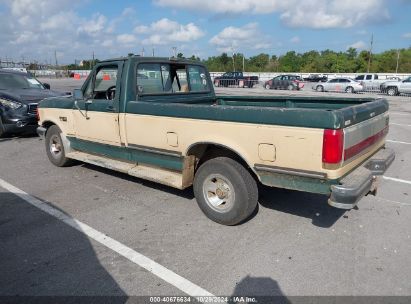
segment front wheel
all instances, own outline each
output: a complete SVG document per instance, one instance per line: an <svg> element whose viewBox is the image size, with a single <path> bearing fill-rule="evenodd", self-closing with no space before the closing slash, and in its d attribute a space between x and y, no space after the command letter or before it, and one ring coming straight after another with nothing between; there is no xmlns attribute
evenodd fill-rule
<svg viewBox="0 0 411 304"><path fill-rule="evenodd" d="M316 91L319 92L323 92L324 91L324 87L322 85L318 85L316 88Z"/></svg>
<svg viewBox="0 0 411 304"><path fill-rule="evenodd" d="M218 223L225 225L235 225L243 221L249 217L256 208L258 200L258 189L256 181L244 167L233 159L225 157L219 157L207 161L201 165L196 173L193 186L195 197L200 208L208 218Z"/></svg>
<svg viewBox="0 0 411 304"><path fill-rule="evenodd" d="M265 87L265 89L271 89L271 86L268 84L266 84Z"/></svg>
<svg viewBox="0 0 411 304"><path fill-rule="evenodd" d="M290 84L290 85L287 86L287 90L291 90L289 91L294 90L294 86Z"/></svg>
<svg viewBox="0 0 411 304"><path fill-rule="evenodd" d="M61 131L58 126L54 125L47 130L45 139L45 143L47 155L51 163L52 163L56 166L61 167L68 166L72 164L73 160L66 158L65 151L61 135Z"/></svg>

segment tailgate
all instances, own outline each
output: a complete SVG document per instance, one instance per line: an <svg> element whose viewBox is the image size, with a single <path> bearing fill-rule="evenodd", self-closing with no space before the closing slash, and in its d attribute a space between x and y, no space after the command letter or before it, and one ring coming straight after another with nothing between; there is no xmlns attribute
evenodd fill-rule
<svg viewBox="0 0 411 304"><path fill-rule="evenodd" d="M388 111L384 113L373 117L360 123L354 125L350 127L344 128L344 141L343 164L346 164L354 160L370 150L375 144L379 142L387 135L389 127L389 118ZM369 114L372 115L373 113Z"/></svg>

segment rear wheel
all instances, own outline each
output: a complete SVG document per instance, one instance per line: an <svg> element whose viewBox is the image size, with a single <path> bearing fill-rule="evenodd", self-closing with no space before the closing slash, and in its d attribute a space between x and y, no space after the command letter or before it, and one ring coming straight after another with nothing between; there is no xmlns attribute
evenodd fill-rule
<svg viewBox="0 0 411 304"><path fill-rule="evenodd" d="M269 84L266 84L265 87L265 89L270 89L271 88Z"/></svg>
<svg viewBox="0 0 411 304"><path fill-rule="evenodd" d="M390 87L387 89L387 93L389 96L393 96L398 95L398 91L396 87Z"/></svg>
<svg viewBox="0 0 411 304"><path fill-rule="evenodd" d="M225 225L234 225L243 221L249 217L256 208L258 199L258 189L256 181L244 167L233 159L225 157L219 157L207 161L200 166L195 176L193 185L195 197L200 208L208 218L218 223Z"/></svg>
<svg viewBox="0 0 411 304"><path fill-rule="evenodd" d="M354 93L354 91L353 87L350 86L348 87L344 90L348 93Z"/></svg>
<svg viewBox="0 0 411 304"><path fill-rule="evenodd" d="M47 131L45 141L47 155L51 163L52 163L56 166L61 167L68 166L73 163L73 160L66 158L65 151L61 135L61 131L56 125L52 125Z"/></svg>
<svg viewBox="0 0 411 304"><path fill-rule="evenodd" d="M318 85L316 88L316 91L319 92L323 92L324 91L324 87L322 85Z"/></svg>

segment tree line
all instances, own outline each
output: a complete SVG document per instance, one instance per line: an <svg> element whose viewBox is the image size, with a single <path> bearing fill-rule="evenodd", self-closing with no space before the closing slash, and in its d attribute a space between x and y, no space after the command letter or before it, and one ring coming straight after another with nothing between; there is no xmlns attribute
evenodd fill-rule
<svg viewBox="0 0 411 304"><path fill-rule="evenodd" d="M247 58L243 58L243 54L235 54L231 57L226 53L216 56L211 57L201 61L206 65L210 71L216 71L220 72L231 71L243 71L243 67L246 72L290 72L313 73L362 73L367 72L369 65L369 71L377 73L396 73L411 73L411 47L406 49L392 49L376 54L371 54L364 50L359 52L354 48L350 48L344 52L336 52L332 50L317 51L313 50L303 53L298 53L294 51L289 51L285 55L279 56L262 53L258 55ZM189 59L199 59L193 56ZM398 70L397 67L397 58L398 60Z"/></svg>
<svg viewBox="0 0 411 304"><path fill-rule="evenodd" d="M303 53L298 53L294 51L290 51L285 54L280 56L263 53L249 57L245 57L240 52L232 56L224 53L218 56L212 56L205 59L201 59L196 56L186 57L181 52L177 54L177 58L187 58L193 60L200 61L206 65L210 72L244 71L249 72L272 72L285 73L289 72L312 73L362 73L367 72L368 68L371 73L411 73L411 47L400 49L392 49L380 53L372 54L365 50L359 52L354 48L350 48L343 52L338 52L331 50L317 51L313 50ZM73 64L58 67L63 69L72 70L80 69L89 70L100 60L95 59L93 60L82 60L82 66ZM29 69L35 70L37 66L30 66Z"/></svg>

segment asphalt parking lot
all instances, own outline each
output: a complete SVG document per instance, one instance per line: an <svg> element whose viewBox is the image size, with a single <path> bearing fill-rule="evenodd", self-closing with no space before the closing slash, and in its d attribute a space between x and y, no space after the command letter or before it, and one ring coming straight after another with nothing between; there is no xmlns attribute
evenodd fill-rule
<svg viewBox="0 0 411 304"><path fill-rule="evenodd" d="M244 295L253 296L411 296L411 97L390 97L390 129L387 146L395 150L397 158L382 178L377 196L366 196L360 202L357 210L343 211L328 206L324 196L279 189L262 188L258 213L246 223L232 227L221 226L207 219L197 206L191 189L180 191L90 165L80 164L66 168L55 168L47 159L43 140L34 136L0 138L0 295L89 296L111 295L128 297L133 296L158 295L170 296L187 294L182 286L218 296ZM288 91L269 91L259 88L250 89L218 88L218 94L290 94ZM45 80L56 90L69 91L82 84L77 80ZM43 202L59 213L60 219L33 206ZM291 94L315 96L326 94L308 90ZM142 255L134 261L124 253L126 249ZM143 256L156 263L142 267ZM175 277L165 276L165 273L178 275L184 282ZM111 242L97 240L102 236L107 237ZM160 267L164 267L160 273L153 271Z"/></svg>

